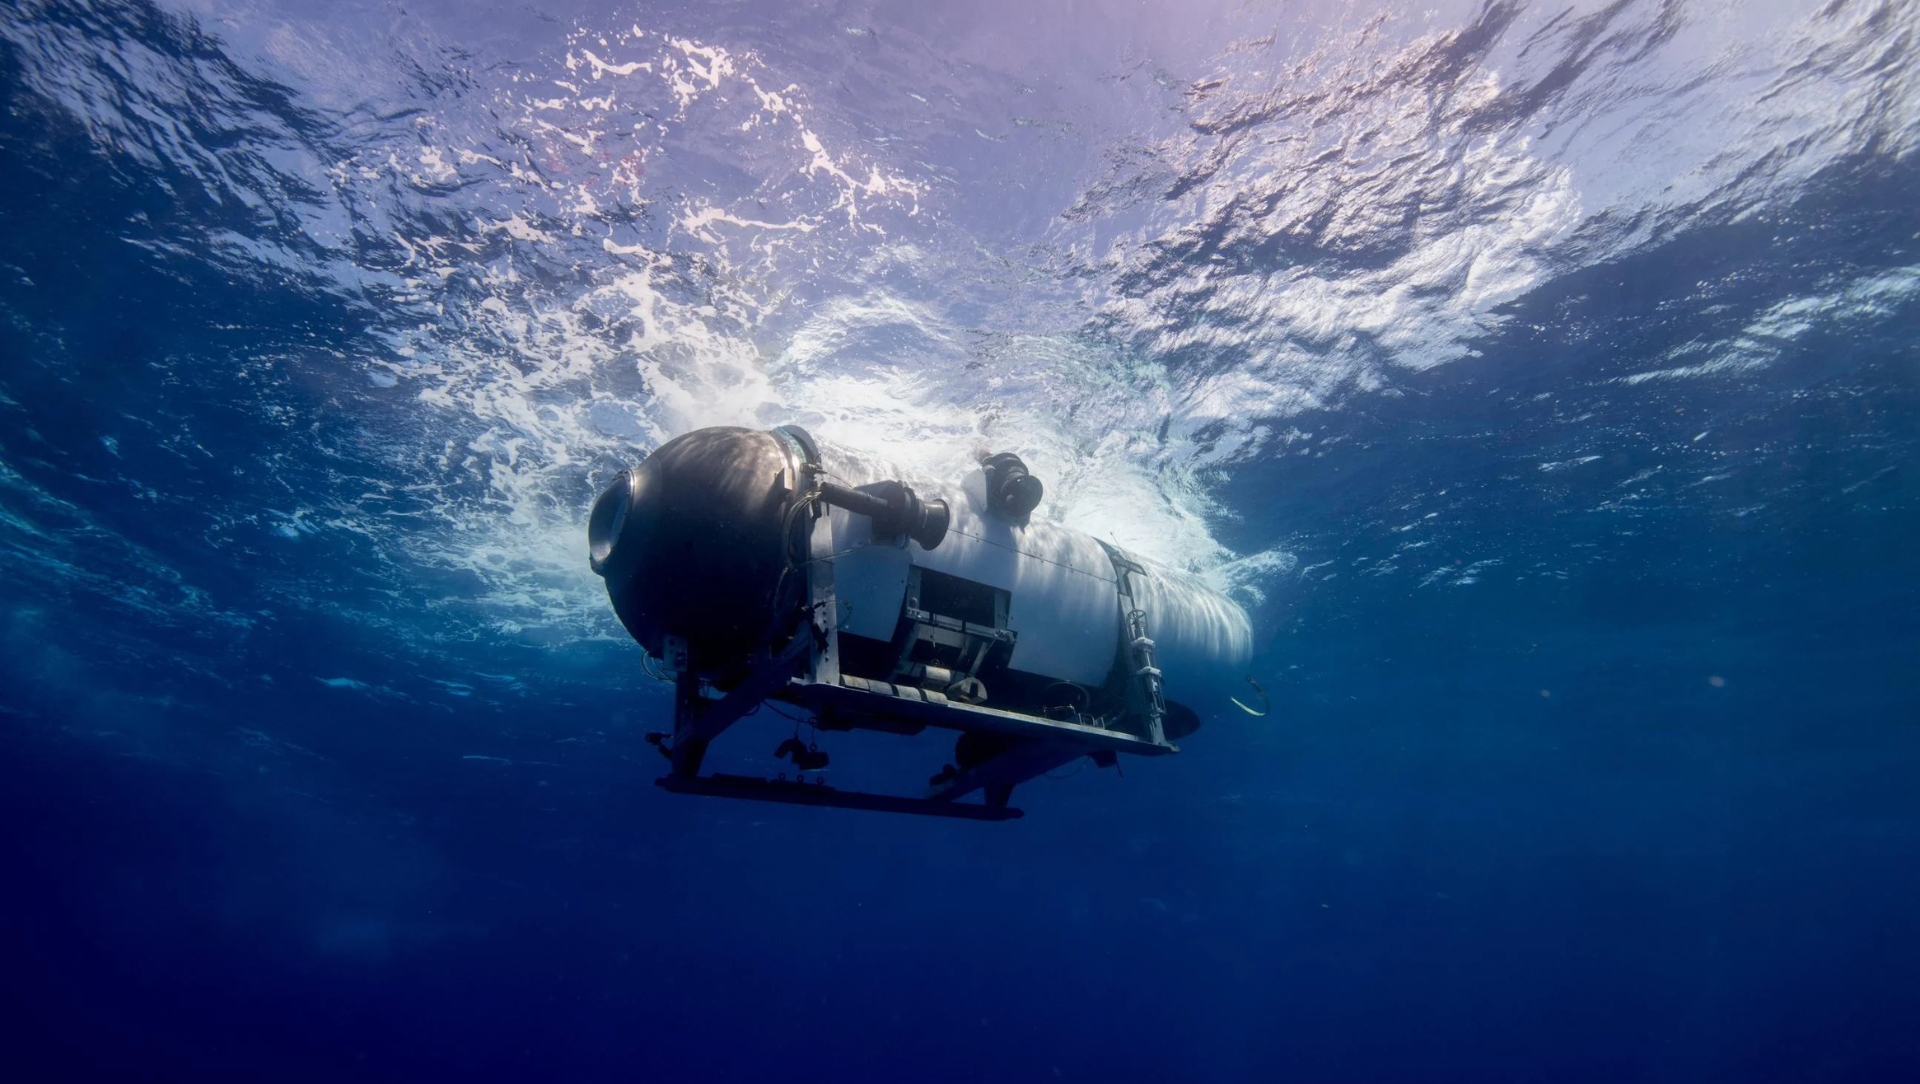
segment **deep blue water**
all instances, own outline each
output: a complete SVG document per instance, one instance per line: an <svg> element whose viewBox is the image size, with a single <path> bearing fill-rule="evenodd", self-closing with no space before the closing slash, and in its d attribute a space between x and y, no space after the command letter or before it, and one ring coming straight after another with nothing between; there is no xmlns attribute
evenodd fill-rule
<svg viewBox="0 0 1920 1084"><path fill-rule="evenodd" d="M1901 2L1360 5L1332 3L695 4L15 0L0 15L0 505L0 1068L10 1080L1896 1081L1920 1075L1920 8ZM697 425L790 423L939 471L982 444L1019 450L1047 480L1049 515L1211 577L1250 609L1271 718L1210 720L1177 757L1028 784L1014 824L952 823L665 795L643 735L669 713L585 564L584 513L598 486L640 451ZM919 775L939 740L833 737L836 780L880 786ZM784 723L749 720L715 749L724 766L763 770Z"/></svg>

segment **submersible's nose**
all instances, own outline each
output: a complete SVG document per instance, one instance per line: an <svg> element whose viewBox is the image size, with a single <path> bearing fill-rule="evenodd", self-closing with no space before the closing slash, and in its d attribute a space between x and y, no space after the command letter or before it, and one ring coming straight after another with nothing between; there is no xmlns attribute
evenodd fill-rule
<svg viewBox="0 0 1920 1084"><path fill-rule="evenodd" d="M718 427L698 430L668 441L636 466L622 472L597 499L589 516L589 558L594 571L604 578L617 614L633 636L658 658L668 633L684 638L697 661L745 656L761 637L787 560L782 543L783 517L793 497L788 481L793 472L786 452L774 434L741 428Z"/></svg>
<svg viewBox="0 0 1920 1084"><path fill-rule="evenodd" d="M668 441L638 465L620 473L594 503L588 523L590 564L605 581L616 612L631 634L656 657L663 657L665 635L686 639L696 669L727 666L762 645L770 625L797 606L806 575L789 575L806 528L798 512L802 504L817 501L869 518L875 539L909 538L929 552L939 546L949 530L951 511L943 499L921 499L910 486L892 479L854 488L819 480L812 438L794 426L770 432L727 427L698 430Z"/></svg>

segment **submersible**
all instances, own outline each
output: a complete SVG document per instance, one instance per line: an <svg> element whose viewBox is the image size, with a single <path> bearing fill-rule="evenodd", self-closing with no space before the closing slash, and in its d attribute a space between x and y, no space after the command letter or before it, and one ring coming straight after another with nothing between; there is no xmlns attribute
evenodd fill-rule
<svg viewBox="0 0 1920 1084"><path fill-rule="evenodd" d="M648 736L672 765L658 784L678 792L995 820L1020 816L1008 803L1014 786L1084 756L1111 767L1119 754L1166 755L1215 712L1264 714L1235 697L1250 687L1251 628L1242 608L1196 579L1035 515L1046 488L1015 453L987 455L969 475L946 483L913 477L876 457L822 443L796 425L767 431L716 426L678 436L618 475L592 506L588 526L591 566L603 578L618 618L646 653L649 670L675 684L674 729ZM775 751L793 763L794 779L700 773L707 746L727 727L770 701L804 714L818 730L917 733L929 726L959 731L953 755L915 796L852 792L824 783L826 754L793 738Z"/></svg>

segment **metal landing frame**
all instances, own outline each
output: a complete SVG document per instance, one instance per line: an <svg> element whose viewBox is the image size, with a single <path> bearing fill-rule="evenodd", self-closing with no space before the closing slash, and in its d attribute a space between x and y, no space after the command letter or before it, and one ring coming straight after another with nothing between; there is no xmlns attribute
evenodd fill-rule
<svg viewBox="0 0 1920 1084"><path fill-rule="evenodd" d="M810 805L986 820L1017 819L1023 811L1007 806L1013 787L1089 754L1160 756L1179 752L1172 742L1155 743L1128 733L953 701L936 692L848 675L835 682L808 681L793 675L804 652L792 652L766 659L744 683L717 699L689 689L686 681L676 686L676 726L671 745L662 745L674 767L656 785L673 792ZM821 729L917 733L929 727L1023 739L1008 750L928 787L923 798L842 790L826 784L725 774L700 775L701 762L711 740L769 699L792 704L813 713ZM960 801L978 792L983 796L980 803Z"/></svg>

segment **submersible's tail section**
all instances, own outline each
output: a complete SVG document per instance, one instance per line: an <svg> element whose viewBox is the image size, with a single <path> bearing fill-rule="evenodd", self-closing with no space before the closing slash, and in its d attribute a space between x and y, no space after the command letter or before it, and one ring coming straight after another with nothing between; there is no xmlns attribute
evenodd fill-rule
<svg viewBox="0 0 1920 1084"><path fill-rule="evenodd" d="M710 427L675 438L617 478L595 503L589 521L590 555L622 623L677 686L674 731L651 736L673 766L659 784L671 790L792 802L991 819L1017 817L1007 803L1014 785L1086 755L1106 767L1121 753L1164 756L1210 714L1233 708L1251 652L1250 625L1241 608L1194 579L1033 515L1045 488L1015 454L994 454L957 486L915 480L869 457L823 446L799 427L769 431ZM874 730L911 735L931 726L960 731L954 754L919 797L858 794L811 782L699 774L706 747L726 727L770 699L805 710L820 730ZM825 765L825 755L796 741L781 745L799 779ZM979 790L983 803L959 801Z"/></svg>

